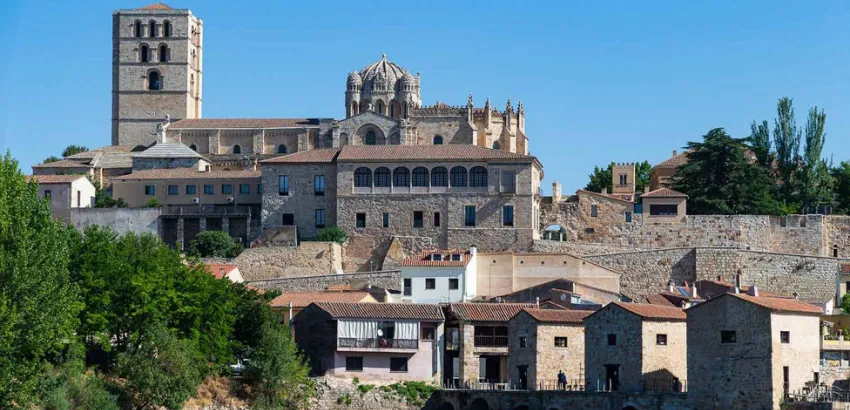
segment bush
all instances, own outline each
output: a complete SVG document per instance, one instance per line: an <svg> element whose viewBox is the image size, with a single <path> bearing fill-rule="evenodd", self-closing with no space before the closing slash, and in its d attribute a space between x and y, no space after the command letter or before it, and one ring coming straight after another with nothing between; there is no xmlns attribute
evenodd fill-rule
<svg viewBox="0 0 850 410"><path fill-rule="evenodd" d="M317 237L317 241L335 242L339 244L343 244L348 238L347 233L339 227L330 227L319 230Z"/></svg>
<svg viewBox="0 0 850 410"><path fill-rule="evenodd" d="M147 202L145 206L149 208L154 208L161 207L164 205L155 198L150 198Z"/></svg>
<svg viewBox="0 0 850 410"><path fill-rule="evenodd" d="M190 255L204 257L214 257L233 258L239 255L245 249L242 245L231 238L228 233L220 231L205 231L198 234L191 243L188 251Z"/></svg>
<svg viewBox="0 0 850 410"><path fill-rule="evenodd" d="M434 386L423 382L412 382L406 381L401 383L396 383L389 385L385 391L392 391L405 398L408 403L416 406L424 403L436 389Z"/></svg>
<svg viewBox="0 0 850 410"><path fill-rule="evenodd" d="M253 354L246 370L247 378L252 384L260 402L287 409L296 409L309 408L310 398L314 392L313 380L309 379L309 368L306 364L303 356L294 343L290 329L272 320L267 320L262 329L260 340Z"/></svg>

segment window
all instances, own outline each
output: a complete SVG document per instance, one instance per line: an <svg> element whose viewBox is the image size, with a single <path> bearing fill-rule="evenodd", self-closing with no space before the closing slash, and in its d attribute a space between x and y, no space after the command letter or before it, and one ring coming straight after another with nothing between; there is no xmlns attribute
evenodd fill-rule
<svg viewBox="0 0 850 410"><path fill-rule="evenodd" d="M632 212L628 211L626 211L625 214L625 222L630 223L628 222L632 222Z"/></svg>
<svg viewBox="0 0 850 410"><path fill-rule="evenodd" d="M241 146L237 144L238 145L234 145L232 150L233 154L241 154Z"/></svg>
<svg viewBox="0 0 850 410"><path fill-rule="evenodd" d="M461 255L459 254L452 254L451 256L451 260L454 261L460 261L461 259Z"/></svg>
<svg viewBox="0 0 850 410"><path fill-rule="evenodd" d="M372 187L372 174L370 169L366 167L361 167L356 169L354 175L354 179L355 187Z"/></svg>
<svg viewBox="0 0 850 410"><path fill-rule="evenodd" d="M598 207L596 204L592 204L591 207L591 217L597 217L598 215Z"/></svg>
<svg viewBox="0 0 850 410"><path fill-rule="evenodd" d="M376 145L377 143L376 134L373 130L369 130L366 135L365 141L365 145Z"/></svg>
<svg viewBox="0 0 850 410"><path fill-rule="evenodd" d="M390 357L390 372L408 372L408 357Z"/></svg>
<svg viewBox="0 0 850 410"><path fill-rule="evenodd" d="M476 210L474 205L465 206L465 226L470 227L474 227L476 223Z"/></svg>
<svg viewBox="0 0 850 410"><path fill-rule="evenodd" d="M433 278L426 278L425 281L425 289L431 289L431 290L435 289L435 284L436 280Z"/></svg>
<svg viewBox="0 0 850 410"><path fill-rule="evenodd" d="M565 348L568 346L567 337L555 337L554 340L554 346L556 347L560 347Z"/></svg>
<svg viewBox="0 0 850 410"><path fill-rule="evenodd" d="M423 324L421 330L421 335L420 339L422 340L431 341L435 340L436 331L435 327L429 325L427 326Z"/></svg>
<svg viewBox="0 0 850 410"><path fill-rule="evenodd" d="M388 228L389 226L389 213L385 212L382 215L382 225L384 228Z"/></svg>
<svg viewBox="0 0 850 410"><path fill-rule="evenodd" d="M358 228L365 228L366 226L366 214L364 213L357 213L356 216L356 220L355 227Z"/></svg>
<svg viewBox="0 0 850 410"><path fill-rule="evenodd" d="M257 186L257 192L260 194L264 193L263 192L263 184L261 183L260 182Z"/></svg>
<svg viewBox="0 0 850 410"><path fill-rule="evenodd" d="M155 195L155 186L153 185L146 185L144 188L144 194L147 195Z"/></svg>
<svg viewBox="0 0 850 410"><path fill-rule="evenodd" d="M627 185L627 175L625 174L620 174L619 177L619 185Z"/></svg>
<svg viewBox="0 0 850 410"><path fill-rule="evenodd" d="M428 173L428 169L423 167L416 167L413 171L413 187L428 187L429 177Z"/></svg>
<svg viewBox="0 0 850 410"><path fill-rule="evenodd" d="M197 146L194 144L193 144L189 146L190 149L197 152Z"/></svg>
<svg viewBox="0 0 850 410"><path fill-rule="evenodd" d="M526 336L523 336L519 337L519 346L520 348L524 348L527 347L527 338Z"/></svg>
<svg viewBox="0 0 850 410"><path fill-rule="evenodd" d="M662 346L666 346L667 344L667 335L665 334L657 334L656 337L656 345Z"/></svg>
<svg viewBox="0 0 850 410"><path fill-rule="evenodd" d="M146 45L142 45L140 48L139 54L139 58L140 62L148 62L149 60L149 47Z"/></svg>
<svg viewBox="0 0 850 410"><path fill-rule="evenodd" d="M501 181L500 192L505 193L516 193L516 172L511 170L503 170L501 173Z"/></svg>
<svg viewBox="0 0 850 410"><path fill-rule="evenodd" d="M499 142L493 142L492 147L494 149L498 149L496 150L500 149L500 145Z"/></svg>
<svg viewBox="0 0 850 410"><path fill-rule="evenodd" d="M398 167L393 170L393 187L410 187L410 172L408 168L404 167Z"/></svg>
<svg viewBox="0 0 850 410"><path fill-rule="evenodd" d="M455 278L450 278L449 281L449 289L451 290L455 290L459 289L459 279Z"/></svg>
<svg viewBox="0 0 850 410"><path fill-rule="evenodd" d="M249 194L250 192L250 184L240 184L239 187L239 193L244 195L245 194Z"/></svg>
<svg viewBox="0 0 850 410"><path fill-rule="evenodd" d="M324 196L325 192L325 176L323 175L316 175L314 178L314 195L317 196Z"/></svg>
<svg viewBox="0 0 850 410"><path fill-rule="evenodd" d="M156 25L155 21L150 21L149 24L149 37L151 38L155 38L157 33L156 32Z"/></svg>
<svg viewBox="0 0 850 410"><path fill-rule="evenodd" d="M607 337L607 345L610 346L616 346L617 342L617 339L616 334L608 334Z"/></svg>
<svg viewBox="0 0 850 410"><path fill-rule="evenodd" d="M382 101L378 101L376 105L377 111L379 113L384 114L384 104Z"/></svg>
<svg viewBox="0 0 850 410"><path fill-rule="evenodd" d="M163 36L166 37L171 37L171 24L167 19L163 24Z"/></svg>
<svg viewBox="0 0 850 410"><path fill-rule="evenodd" d="M790 342L790 331L780 331L780 340L782 344L789 344Z"/></svg>
<svg viewBox="0 0 850 410"><path fill-rule="evenodd" d="M277 153L280 154L287 154L287 148L284 144L280 144L277 149Z"/></svg>
<svg viewBox="0 0 850 410"><path fill-rule="evenodd" d="M160 74L156 71L151 71L148 75L148 90L161 90L162 87Z"/></svg>
<svg viewBox="0 0 850 410"><path fill-rule="evenodd" d="M212 184L205 184L203 187L204 194L206 194L210 195L214 194L214 185Z"/></svg>
<svg viewBox="0 0 850 410"><path fill-rule="evenodd" d="M159 50L159 61L162 62L167 62L168 60L168 47L165 45L160 45Z"/></svg>
<svg viewBox="0 0 850 410"><path fill-rule="evenodd" d="M451 187L467 187L467 171L465 167L457 166L452 168L450 173L451 183Z"/></svg>
<svg viewBox="0 0 850 410"><path fill-rule="evenodd" d="M291 226L295 225L294 220L294 214L290 213L284 213L286 214L282 214L282 225L285 226Z"/></svg>
<svg viewBox="0 0 850 410"><path fill-rule="evenodd" d="M385 167L380 167L375 170L374 175L374 187L391 187L391 174L389 169Z"/></svg>
<svg viewBox="0 0 850 410"><path fill-rule="evenodd" d="M315 212L315 225L317 229L325 228L326 223L325 216L325 209L316 209Z"/></svg>
<svg viewBox="0 0 850 410"><path fill-rule="evenodd" d="M736 343L736 332L734 331L723 330L722 332L721 330L721 343L724 344L731 344Z"/></svg>
<svg viewBox="0 0 850 410"><path fill-rule="evenodd" d="M52 197L52 191L50 190L45 190L44 193L44 198L51 199Z"/></svg>
<svg viewBox="0 0 850 410"><path fill-rule="evenodd" d="M410 278L404 278L403 281L403 296L411 296L412 294L412 279Z"/></svg>
<svg viewBox="0 0 850 410"><path fill-rule="evenodd" d="M423 211L414 211L413 214L413 227L416 228L422 228L424 224L423 222L424 218L424 214Z"/></svg>
<svg viewBox="0 0 850 410"><path fill-rule="evenodd" d="M284 175L280 175L279 178L279 195L280 195L284 196L289 195L289 176Z"/></svg>
<svg viewBox="0 0 850 410"><path fill-rule="evenodd" d="M673 204L650 204L650 215L655 216L677 216L678 209L677 205Z"/></svg>
<svg viewBox="0 0 850 410"><path fill-rule="evenodd" d="M222 187L222 194L232 194L232 185L230 184L223 184Z"/></svg>
<svg viewBox="0 0 850 410"><path fill-rule="evenodd" d="M480 166L476 166L471 169L469 173L469 187L488 187L488 176L487 169Z"/></svg>
<svg viewBox="0 0 850 410"><path fill-rule="evenodd" d="M504 205L502 214L503 218L503 226L510 226L510 227L514 226L514 207L511 205Z"/></svg>
<svg viewBox="0 0 850 410"><path fill-rule="evenodd" d="M833 257L838 257L839 255L839 251L837 245L834 245L832 250L833 252Z"/></svg>
<svg viewBox="0 0 850 410"><path fill-rule="evenodd" d="M434 221L433 226L436 227L440 227L441 218L440 216L440 212L434 212Z"/></svg>
<svg viewBox="0 0 850 410"><path fill-rule="evenodd" d="M134 36L137 37L142 37L142 23L139 21L135 21L134 26Z"/></svg>
<svg viewBox="0 0 850 410"><path fill-rule="evenodd" d="M346 357L346 371L363 371L363 357L355 356Z"/></svg>
<svg viewBox="0 0 850 410"><path fill-rule="evenodd" d="M167 190L168 195L178 195L179 191L179 186L177 185L168 185Z"/></svg>
<svg viewBox="0 0 850 410"><path fill-rule="evenodd" d="M440 166L432 169L431 172L431 186L442 187L448 187L448 170L444 167Z"/></svg>
<svg viewBox="0 0 850 410"><path fill-rule="evenodd" d="M439 135L435 135L433 139L433 145L442 145L443 143L443 137Z"/></svg>

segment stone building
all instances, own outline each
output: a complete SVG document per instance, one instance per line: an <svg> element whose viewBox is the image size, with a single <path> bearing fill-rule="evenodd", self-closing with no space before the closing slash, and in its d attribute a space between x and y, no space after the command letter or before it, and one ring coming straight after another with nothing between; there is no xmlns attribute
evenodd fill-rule
<svg viewBox="0 0 850 410"><path fill-rule="evenodd" d="M404 259L401 264L400 271L401 280L400 287L402 291L400 300L404 302L429 303L466 302L476 297L476 275L477 251L474 247L467 251L461 249L451 250L428 250L416 255Z"/></svg>
<svg viewBox="0 0 850 410"><path fill-rule="evenodd" d="M806 384L818 379L820 339L819 328L821 309L797 300L760 296L756 287L749 294L728 293L710 299L687 310L687 355L688 391L695 409L779 409L785 393L801 390Z"/></svg>
<svg viewBox="0 0 850 410"><path fill-rule="evenodd" d="M564 372L568 385L562 388L579 389L584 387L585 357L585 340L584 320L592 311L569 310L523 309L509 321L509 346L508 367L509 377L513 386L520 389L541 390L552 390L557 388L557 376L560 371Z"/></svg>
<svg viewBox="0 0 850 410"><path fill-rule="evenodd" d="M67 222L71 220L71 210L79 208L90 208L94 206L95 198L95 188L85 175L34 175L32 176L27 176L28 181L36 180L39 186L38 193L39 197L49 199L51 210L53 216Z"/></svg>
<svg viewBox="0 0 850 410"><path fill-rule="evenodd" d="M422 381L435 382L441 380L442 352L439 342L443 337L444 315L439 305L418 304L313 302L291 320L297 345L305 352L314 375L326 375L364 380Z"/></svg>
<svg viewBox="0 0 850 410"><path fill-rule="evenodd" d="M678 153L675 149L670 158L655 165L650 172L650 190L654 191L663 188L668 188L670 184L670 180L680 166L686 164L688 160L687 156L687 152Z"/></svg>
<svg viewBox="0 0 850 410"><path fill-rule="evenodd" d="M585 320L585 350L586 380L588 390L608 390L629 392L652 391L683 391L686 382L687 374L686 316L683 310L677 307L646 304L614 302L588 316Z"/></svg>
<svg viewBox="0 0 850 410"><path fill-rule="evenodd" d="M622 296L617 293L598 287L581 283L566 279L556 279L551 281L492 298L491 301L498 302L521 303L550 303L564 309L587 310L594 311L611 302L620 301Z"/></svg>

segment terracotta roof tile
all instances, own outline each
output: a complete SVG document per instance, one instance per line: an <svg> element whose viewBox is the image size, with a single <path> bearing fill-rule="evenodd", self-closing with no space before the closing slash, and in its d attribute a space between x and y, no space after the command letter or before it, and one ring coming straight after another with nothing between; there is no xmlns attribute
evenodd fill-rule
<svg viewBox="0 0 850 410"><path fill-rule="evenodd" d="M677 307L638 303L613 302L613 304L622 308L643 318L648 319L683 320L682 321L686 320L686 314L681 308Z"/></svg>
<svg viewBox="0 0 850 410"><path fill-rule="evenodd" d="M688 153L687 151L680 154L673 156L670 158L657 164L655 167L672 167L674 168L683 165L688 162Z"/></svg>
<svg viewBox="0 0 850 410"><path fill-rule="evenodd" d="M453 250L426 250L416 256L405 258L402 262L402 266L431 266L435 267L446 266L456 266L461 267L467 265L471 259L469 251L458 249ZM442 255L442 260L432 260L432 255ZM459 260L451 260L452 255L457 255L461 255Z"/></svg>
<svg viewBox="0 0 850 410"><path fill-rule="evenodd" d="M444 320L444 316L441 307L435 304L380 303L354 303L332 302L313 302L316 306L327 312L335 319L357 318L368 319L389 319L412 320L436 320L440 321Z"/></svg>
<svg viewBox="0 0 850 410"><path fill-rule="evenodd" d="M794 299L781 298L766 296L752 296L745 294L733 294L726 294L746 301L775 312L811 313L812 314L822 314L823 310L819 307Z"/></svg>
<svg viewBox="0 0 850 410"><path fill-rule="evenodd" d="M35 179L41 184L59 184L70 183L76 181L80 179L85 179L86 177L82 175L30 175L25 177L28 182Z"/></svg>
<svg viewBox="0 0 850 410"><path fill-rule="evenodd" d="M526 155L491 149L470 145L421 145L417 146L397 145L371 146L359 145L349 145L342 148L337 160L341 162L374 161L407 161L411 160L422 161L473 161L496 160L511 160L536 161L535 157Z"/></svg>
<svg viewBox="0 0 850 410"><path fill-rule="evenodd" d="M159 2L160 3L149 4L151 5L145 6L140 8L140 10L169 10L173 9L169 6L163 3Z"/></svg>
<svg viewBox="0 0 850 410"><path fill-rule="evenodd" d="M289 163L333 163L341 149L335 148L337 149L319 149L303 151L268 159L260 162L264 164Z"/></svg>
<svg viewBox="0 0 850 410"><path fill-rule="evenodd" d="M839 265L839 269L840 273L850 273L850 264L846 263Z"/></svg>
<svg viewBox="0 0 850 410"><path fill-rule="evenodd" d="M62 160L34 165L31 167L36 168L87 168L90 166L78 161L70 160L64 159L66 160Z"/></svg>
<svg viewBox="0 0 850 410"><path fill-rule="evenodd" d="M229 273L239 267L235 264L224 264L210 263L205 265L212 275L217 279L221 279L225 277Z"/></svg>
<svg viewBox="0 0 850 410"><path fill-rule="evenodd" d="M507 322L522 309L538 307L532 303L450 303L449 308L450 312L459 319L465 321L488 322Z"/></svg>
<svg viewBox="0 0 850 410"><path fill-rule="evenodd" d="M113 181L152 180L185 179L236 179L261 178L261 171L257 170L244 170L228 171L220 170L200 171L190 168L174 168L172 169L155 169L136 172L130 174L112 178Z"/></svg>
<svg viewBox="0 0 850 410"><path fill-rule="evenodd" d="M583 323L583 320L594 311L586 310L546 309L527 308L522 310L530 315L531 317L540 322L551 323Z"/></svg>
<svg viewBox="0 0 850 410"><path fill-rule="evenodd" d="M666 306L675 307L675 305L667 298L660 294L653 294L645 297L647 304Z"/></svg>
<svg viewBox="0 0 850 410"><path fill-rule="evenodd" d="M284 128L315 127L320 124L320 120L315 118L238 118L234 119L222 118L214 119L185 119L169 124L168 129L206 129L229 128L246 128L250 129L265 128Z"/></svg>
<svg viewBox="0 0 850 410"><path fill-rule="evenodd" d="M271 307L285 307L292 303L293 307L305 307L314 302L321 302L378 303L367 291L319 291L317 292L289 292L282 294L271 301Z"/></svg>
<svg viewBox="0 0 850 410"><path fill-rule="evenodd" d="M641 195L642 198L685 198L689 197L685 194L668 188L660 188L655 190Z"/></svg>

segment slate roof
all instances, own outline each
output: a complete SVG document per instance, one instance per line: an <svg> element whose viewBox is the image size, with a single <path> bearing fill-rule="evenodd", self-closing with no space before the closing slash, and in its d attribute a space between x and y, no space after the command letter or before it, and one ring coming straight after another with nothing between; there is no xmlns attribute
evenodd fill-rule
<svg viewBox="0 0 850 410"><path fill-rule="evenodd" d="M236 179L257 178L261 178L261 171L257 170L241 170L229 171L219 170L201 171L191 168L173 168L169 169L154 169L135 172L130 174L112 178L113 181L152 180L185 179Z"/></svg>
<svg viewBox="0 0 850 410"><path fill-rule="evenodd" d="M675 307L675 305L667 298L660 294L652 294L645 297L647 303L649 304L666 306Z"/></svg>
<svg viewBox="0 0 850 410"><path fill-rule="evenodd" d="M682 321L686 320L686 315L682 308L659 305L637 303L613 302L612 304L620 307L645 319L681 320Z"/></svg>
<svg viewBox="0 0 850 410"><path fill-rule="evenodd" d="M248 129L269 128L294 128L312 126L314 127L320 125L320 120L316 118L211 118L209 119L185 119L169 124L168 129L206 129L229 128L244 128Z"/></svg>
<svg viewBox="0 0 850 410"><path fill-rule="evenodd" d="M235 264L226 264L210 263L205 265L212 275L217 279L221 279L225 277L229 273L239 267Z"/></svg>
<svg viewBox="0 0 850 410"><path fill-rule="evenodd" d="M291 302L294 307L305 307L314 302L343 302L354 303L358 302L367 303L376 303L369 292L363 291L318 291L316 292L289 292L282 294L271 301L271 307L287 307Z"/></svg>
<svg viewBox="0 0 850 410"><path fill-rule="evenodd" d="M660 188L653 191L648 192L641 195L642 198L689 198L686 194L667 188Z"/></svg>
<svg viewBox="0 0 850 410"><path fill-rule="evenodd" d="M445 267L462 267L467 265L471 259L471 255L468 251L460 249L456 249L454 250L426 250L415 256L405 258L402 262L402 266ZM443 255L441 260L431 260L431 255ZM460 260L451 260L451 256L460 254Z"/></svg>
<svg viewBox="0 0 850 410"><path fill-rule="evenodd" d="M317 149L297 152L261 161L262 164L289 163L333 163L340 151L337 147L336 149Z"/></svg>
<svg viewBox="0 0 850 410"><path fill-rule="evenodd" d="M61 160L42 164L33 165L33 168L89 168L89 165L78 161L63 159L65 160Z"/></svg>
<svg viewBox="0 0 850 410"><path fill-rule="evenodd" d="M383 161L392 162L413 160L420 161L471 161L494 160L523 161L538 161L532 156L485 148L472 145L453 145L421 145L417 146L397 145L370 146L364 145L349 145L342 148L337 158L338 162Z"/></svg>
<svg viewBox="0 0 850 410"><path fill-rule="evenodd" d="M536 304L530 303L450 303L449 310L454 316L463 321L486 322L507 322L522 309L533 308L537 308Z"/></svg>
<svg viewBox="0 0 850 410"><path fill-rule="evenodd" d="M335 319L387 319L410 320L432 320L441 321L445 319L441 307L435 304L380 303L356 303L334 302L314 302L313 304L330 314Z"/></svg>
<svg viewBox="0 0 850 410"><path fill-rule="evenodd" d="M38 180L39 184L62 184L71 183L80 179L85 179L86 177L82 175L30 175L25 177L28 182L34 179Z"/></svg>
<svg viewBox="0 0 850 410"><path fill-rule="evenodd" d="M586 317L594 312L587 310L546 309L527 308L522 310L539 322L548 323L574 323L581 324Z"/></svg>
<svg viewBox="0 0 850 410"><path fill-rule="evenodd" d="M204 159L204 157L184 144L178 143L158 143L141 152L131 154L131 157L136 158L197 158Z"/></svg>

